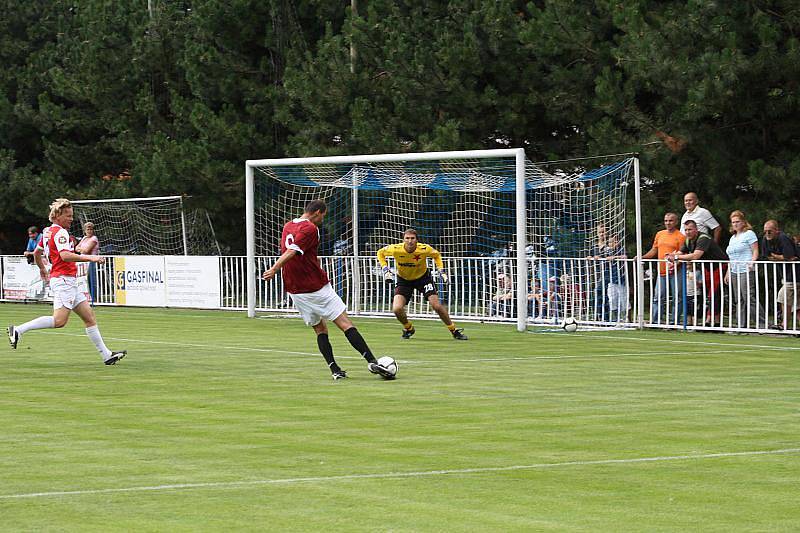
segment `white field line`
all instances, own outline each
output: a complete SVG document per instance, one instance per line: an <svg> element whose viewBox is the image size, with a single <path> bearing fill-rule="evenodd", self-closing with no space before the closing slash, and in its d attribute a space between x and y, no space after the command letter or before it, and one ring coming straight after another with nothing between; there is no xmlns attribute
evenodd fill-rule
<svg viewBox="0 0 800 533"><path fill-rule="evenodd" d="M632 357L673 356L683 356L688 357L715 354L731 354L731 350L712 350L699 352L669 351L660 352L656 351L636 352L630 352L606 354L554 355L550 356L542 355L534 355L507 357L490 354L485 357L465 359L448 359L444 361L406 360L398 358L398 363L418 365L416 364L429 365L477 362L494 362L540 360L557 360ZM150 344L182 347L270 353L286 354L319 357L319 353L291 351L282 349L200 344L111 337L107 337L108 340L138 344ZM770 350L775 351L783 351L784 347L767 346L757 347L748 345L740 347L735 353ZM45 331L41 333L64 335L78 337L83 337L86 335L76 333L56 332ZM352 360L359 360L363 358L356 356L337 356L337 359Z"/></svg>
<svg viewBox="0 0 800 533"><path fill-rule="evenodd" d="M122 493L214 488L231 488L303 483L318 483L370 479L386 479L415 478L450 475L462 475L569 467L613 465L622 465L676 461L683 461L738 457L758 456L800 453L800 448L786 448L786 449L712 453L702 454L595 460L585 461L571 461L495 467L431 470L426 471L353 474L341 475L232 481L187 483L96 489L9 494L0 495L0 500Z"/></svg>

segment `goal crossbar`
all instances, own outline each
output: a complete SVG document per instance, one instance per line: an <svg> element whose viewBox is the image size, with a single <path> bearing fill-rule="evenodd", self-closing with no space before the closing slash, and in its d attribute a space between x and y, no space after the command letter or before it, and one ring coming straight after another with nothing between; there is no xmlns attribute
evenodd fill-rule
<svg viewBox="0 0 800 533"><path fill-rule="evenodd" d="M299 158L248 160L245 165L253 167L262 166L277 166L331 164L383 163L388 162L413 161L428 161L446 159L475 159L505 157L516 157L520 155L525 158L524 149L518 148L516 149L478 150L466 151L432 152L416 153L404 153L369 155L341 156L330 156Z"/></svg>
<svg viewBox="0 0 800 533"><path fill-rule="evenodd" d="M177 195L179 196L146 197L130 198L95 199L93 200L70 200L70 204L109 203L138 202L146 201L169 200L181 200L185 197Z"/></svg>

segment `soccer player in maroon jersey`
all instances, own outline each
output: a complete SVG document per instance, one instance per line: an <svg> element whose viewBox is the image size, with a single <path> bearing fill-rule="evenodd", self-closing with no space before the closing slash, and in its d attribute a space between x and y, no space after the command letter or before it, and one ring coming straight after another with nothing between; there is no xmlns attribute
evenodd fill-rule
<svg viewBox="0 0 800 533"><path fill-rule="evenodd" d="M267 280L273 279L282 268L285 289L291 296L295 306L306 324L312 327L317 335L317 344L332 374L333 380L339 380L347 377L346 372L336 363L329 339L326 320L331 321L341 329L350 343L367 361L369 372L387 377L393 377L390 371L379 365L367 344L347 315L345 304L331 286L327 274L320 266L318 258L319 232L318 227L327 213L327 206L323 200L313 200L306 205L302 216L286 223L283 229L280 246L282 254L272 267L262 274L262 279Z"/></svg>
<svg viewBox="0 0 800 533"><path fill-rule="evenodd" d="M105 262L104 258L98 255L80 255L74 252L74 243L68 232L73 220L73 209L68 199L61 198L55 200L50 206L49 220L54 224L44 230L43 236L34 253L35 260L40 269L42 280L49 281L53 297L53 316L42 316L18 326L10 325L7 329L10 344L15 350L21 337L30 330L52 328L60 328L66 325L71 311L75 312L85 323L87 336L92 340L106 365L113 365L126 356L126 351L112 351L107 348L99 332L94 313L83 292L78 288L76 279L77 271L76 262L91 262L101 264ZM47 256L52 268L48 274L42 258L43 254Z"/></svg>

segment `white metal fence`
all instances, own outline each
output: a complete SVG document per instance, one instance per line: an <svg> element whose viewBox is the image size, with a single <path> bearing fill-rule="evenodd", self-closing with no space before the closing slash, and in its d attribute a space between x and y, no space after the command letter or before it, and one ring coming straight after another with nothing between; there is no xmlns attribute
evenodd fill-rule
<svg viewBox="0 0 800 533"><path fill-rule="evenodd" d="M639 287L636 262L631 259L620 260L549 258L528 260L527 300L529 324L558 324L568 315L587 325L743 332L779 332L800 334L800 298L795 280L800 271L800 262L757 262L741 268L728 262L699 261L679 264L677 268L655 260L643 261L643 309L638 309ZM454 319L517 322L517 258L444 258L444 268L450 278L449 283L437 282L439 294ZM334 288L347 303L351 314L374 316L390 316L393 287L384 281L383 273L374 258L321 257L322 266L328 273ZM219 256L221 296L218 309L245 310L247 306L246 260L244 256ZM284 288L280 275L269 282L262 281L259 274L256 284L257 308L260 312L294 311ZM97 305L116 305L114 260L97 267L95 293ZM437 317L418 294L408 306L411 316ZM277 257L258 257L256 272L263 272ZM0 301L13 301L4 293L5 282L0 287ZM0 258L0 272L4 269L8 255Z"/></svg>

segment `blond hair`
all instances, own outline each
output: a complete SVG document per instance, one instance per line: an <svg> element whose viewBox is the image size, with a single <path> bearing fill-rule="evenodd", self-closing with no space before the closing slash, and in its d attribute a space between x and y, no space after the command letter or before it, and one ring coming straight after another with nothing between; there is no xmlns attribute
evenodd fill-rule
<svg viewBox="0 0 800 533"><path fill-rule="evenodd" d="M752 230L752 225L749 223L744 214L741 210L735 210L730 214L729 218L731 219L735 217L741 219L744 224L743 232L748 230ZM736 232L731 224L730 229L731 234Z"/></svg>
<svg viewBox="0 0 800 533"><path fill-rule="evenodd" d="M71 208L72 206L69 200L65 198L57 198L54 202L50 204L49 220L53 223L67 208Z"/></svg>
<svg viewBox="0 0 800 533"><path fill-rule="evenodd" d="M84 231L86 231L89 229L95 230L94 229L95 225L91 222L86 222L83 226Z"/></svg>

